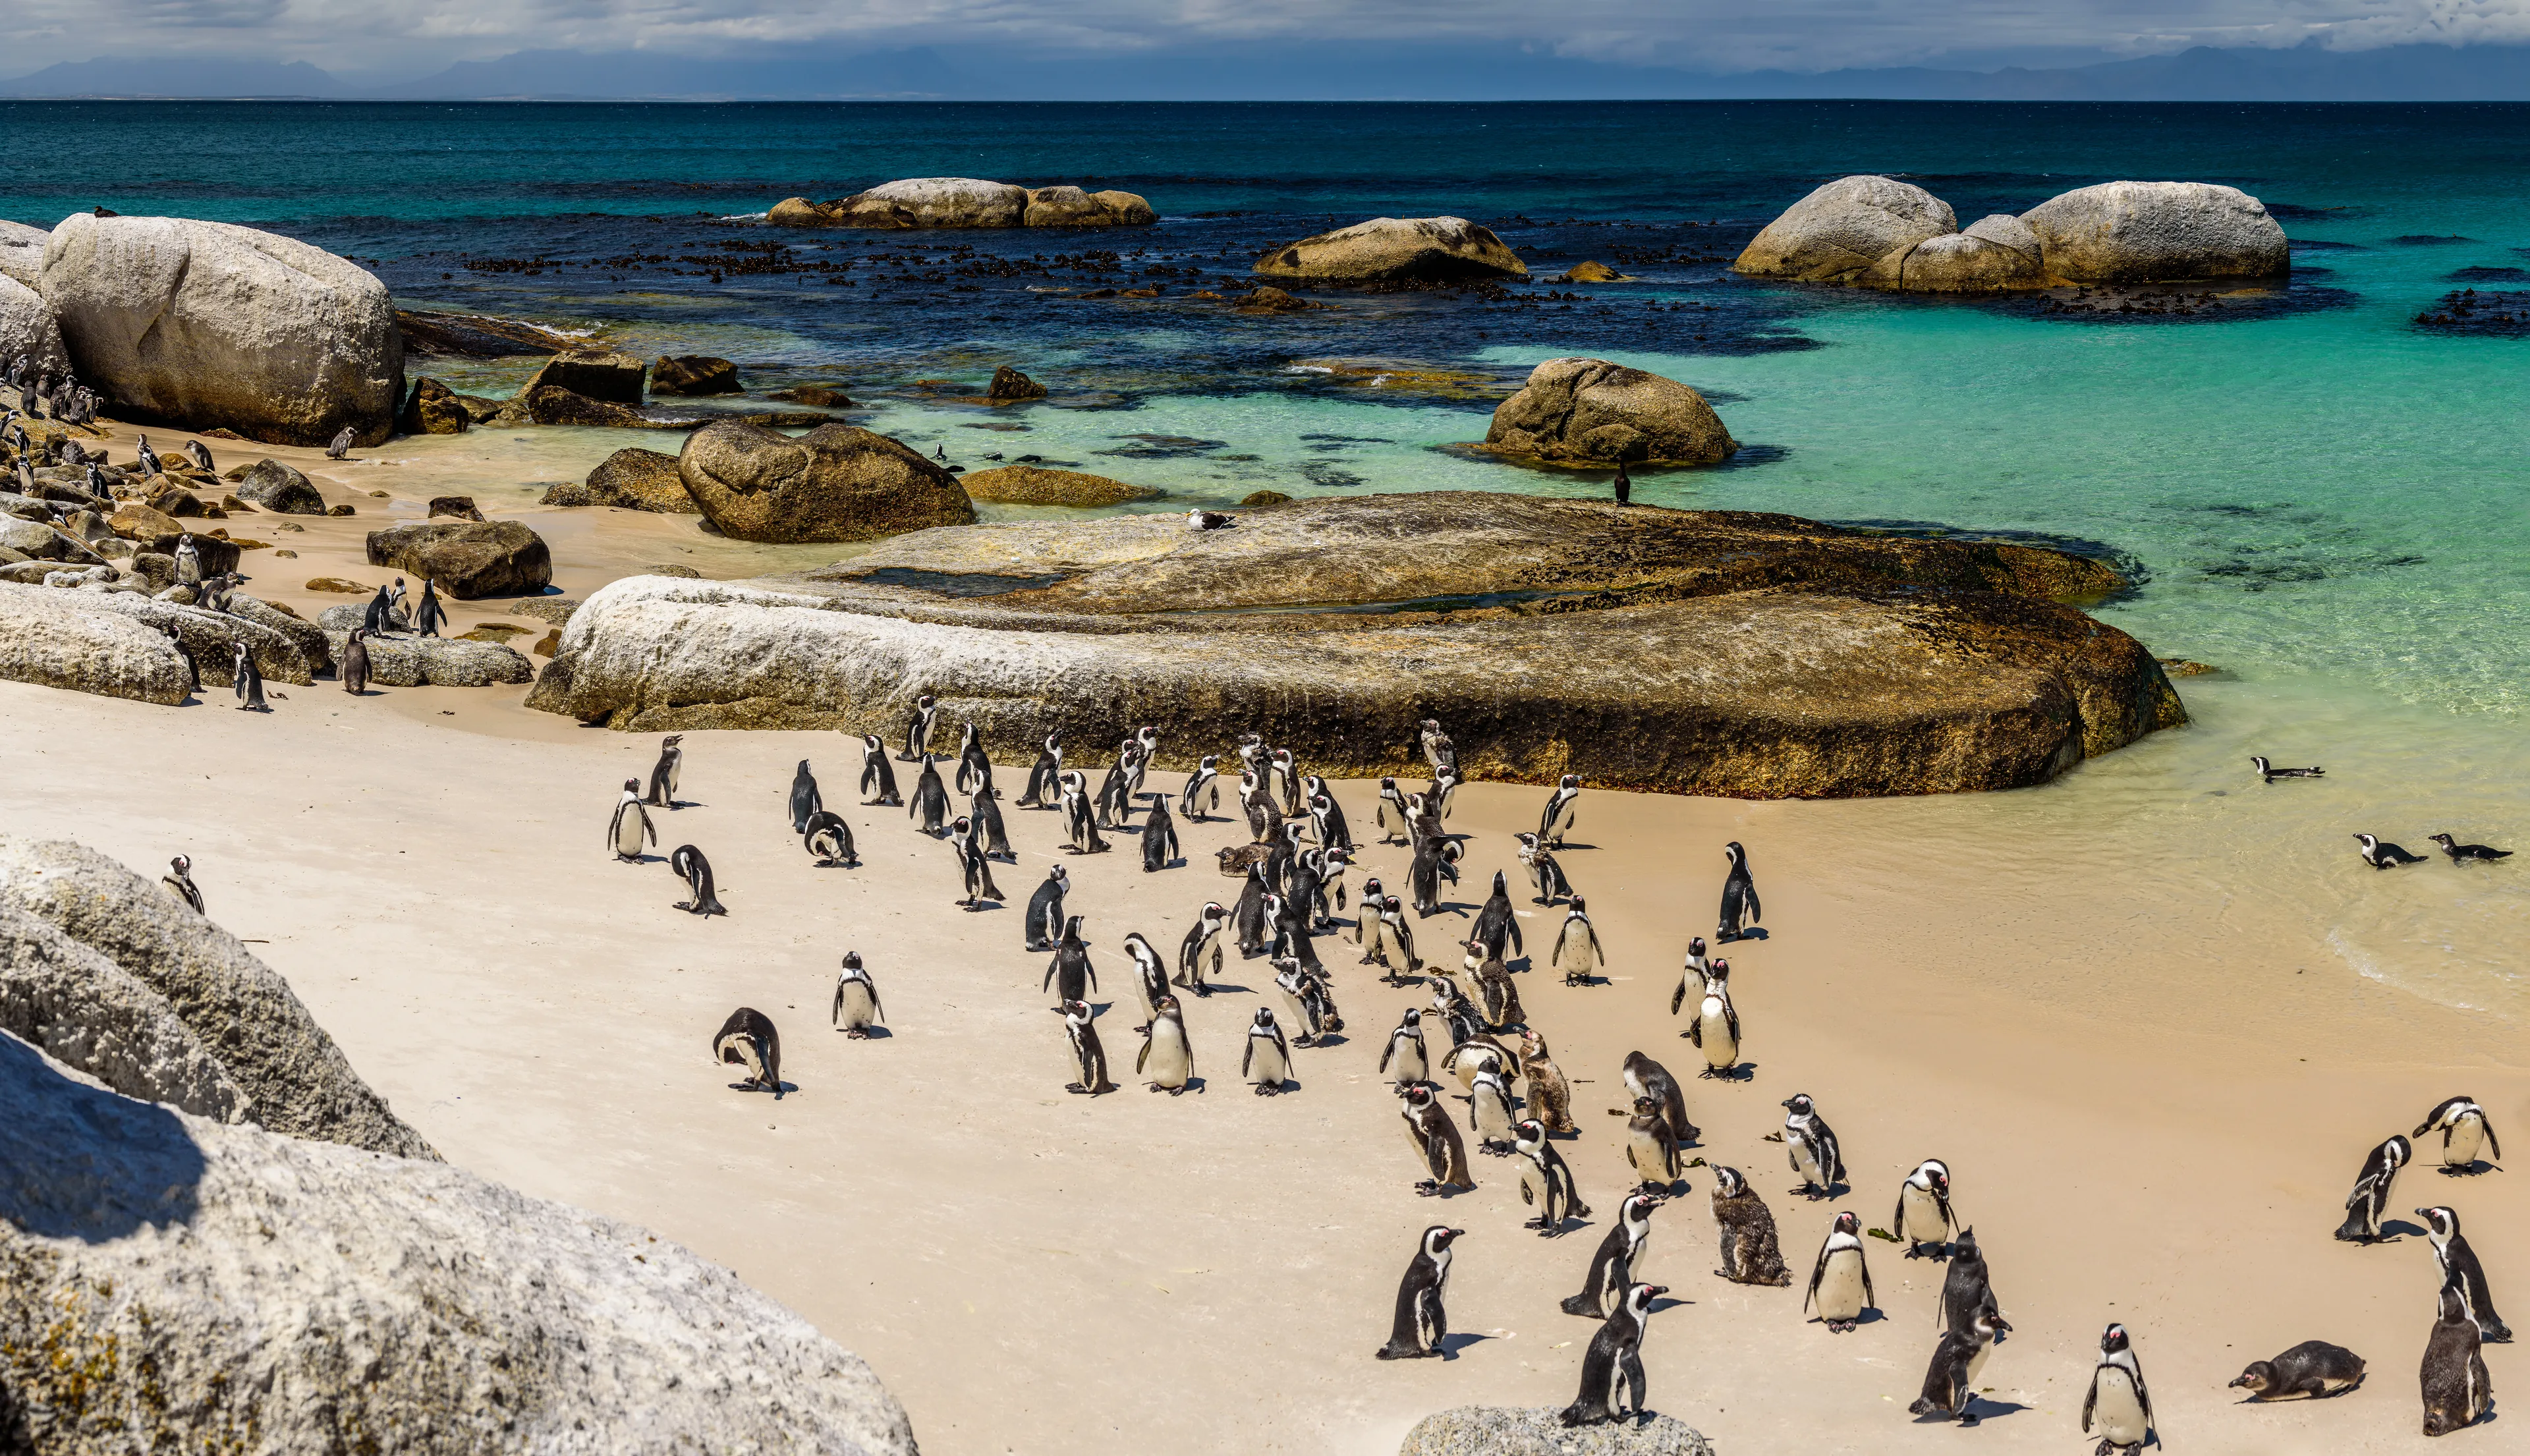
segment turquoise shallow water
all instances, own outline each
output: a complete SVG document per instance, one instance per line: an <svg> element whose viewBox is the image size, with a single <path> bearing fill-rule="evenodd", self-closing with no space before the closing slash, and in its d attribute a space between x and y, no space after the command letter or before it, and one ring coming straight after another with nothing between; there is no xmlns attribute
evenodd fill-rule
<svg viewBox="0 0 2530 1456"><path fill-rule="evenodd" d="M2222 893L2362 974L2514 1020L2530 1012L2514 978L2530 945L2530 859L2471 876L2439 864L2376 878L2352 859L2350 831L2530 843L2530 338L2452 335L2413 321L2453 288L2530 293L2530 107L2062 106L1823 103L1542 106L670 107L134 106L0 103L0 215L43 223L89 204L256 222L368 260L406 301L574 322L638 349L727 354L759 386L825 379L874 405L865 422L971 465L1028 453L1220 503L1256 490L1603 490L1597 477L1529 471L1446 449L1481 437L1490 404L1535 361L1564 352L1608 355L1698 385L1748 449L1727 468L1643 477L1638 500L2070 538L2116 554L2140 585L2099 613L2154 647L2224 671L2180 683L2198 722L2037 790L1931 811L1917 831L2011 845L2131 885ZM2223 318L2064 322L2022 305L1931 302L1738 282L1722 265L1762 222L1827 177L1866 170L1906 173L1971 218L2115 176L2228 181L2266 198L2297 244L2292 290ZM1234 319L1182 296L1235 281L1266 245L1376 213L1459 213L1497 226L1539 275L1504 298L1387 295L1290 319ZM1149 195L1164 224L1128 238L774 236L747 220L783 195L834 196L887 177L943 173L1124 187ZM1004 412L945 403L915 380L981 381L1007 360L1053 386L1051 403ZM1322 372L1319 361L1376 359L1471 376L1455 399ZM2330 765L2311 793L2241 795L2248 752ZM1544 276L1583 257L1606 257L1639 280L1564 298ZM1158 282L1170 295L1143 302L1079 300L1072 292ZM437 370L462 387L497 387L519 371L463 365ZM47 158L90 157L74 191Z"/></svg>

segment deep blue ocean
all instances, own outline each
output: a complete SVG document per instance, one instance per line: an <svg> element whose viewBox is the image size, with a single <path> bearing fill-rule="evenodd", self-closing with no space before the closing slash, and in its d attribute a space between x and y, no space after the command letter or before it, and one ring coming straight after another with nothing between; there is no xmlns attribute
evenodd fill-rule
<svg viewBox="0 0 2530 1456"><path fill-rule="evenodd" d="M2502 843L2530 835L2530 328L2420 324L2454 290L2530 297L2530 106L1751 102L1510 104L421 105L0 102L0 216L46 226L75 209L176 213L264 226L367 261L410 306L500 313L587 330L632 350L727 355L755 389L826 381L872 406L869 425L965 461L1027 453L1215 502L1270 487L1297 494L1447 487L1562 492L1604 489L1596 477L1526 470L1452 448L1482 437L1491 405L1543 357L1611 355L1703 389L1746 449L1726 467L1638 477L1637 500L2062 539L2125 563L2140 584L2100 613L2157 650L2223 670L2181 683L2198 725L2087 767L2059 790L1988 797L1999 820L2029 812L2146 827L2119 854L2187 842L2187 865L2250 864L2270 894L2332 878L2353 814L2420 839L2428 817ZM2033 301L1932 301L1736 280L1726 265L1760 225L1824 180L1862 170L1903 176L1949 199L1963 223L2111 178L2221 181L2261 196L2294 242L2293 280L2186 314L2068 318ZM1463 216L1491 225L1531 263L1531 281L1497 291L1330 296L1337 308L1249 318L1186 296L1241 289L1248 262L1275 243L1376 214ZM1121 188L1147 195L1163 223L1110 234L857 234L763 228L768 205L925 174ZM2510 876L2387 904L2332 900L2356 969L2463 1003L2514 979L2530 905ZM2330 762L2334 798L2265 799L2254 815L2222 797L2251 751ZM960 404L1001 362L1026 369L1054 396L1018 413ZM522 366L418 363L468 390L512 388ZM1612 263L1633 281L1584 289L1550 280L1585 257ZM1081 297L1158 287L1153 298Z"/></svg>

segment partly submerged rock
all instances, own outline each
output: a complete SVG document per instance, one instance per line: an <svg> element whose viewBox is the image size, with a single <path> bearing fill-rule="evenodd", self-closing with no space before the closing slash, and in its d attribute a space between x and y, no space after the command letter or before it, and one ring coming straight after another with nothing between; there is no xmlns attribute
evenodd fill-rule
<svg viewBox="0 0 2530 1456"><path fill-rule="evenodd" d="M230 933L148 879L77 842L0 835L0 907L38 919L111 963L157 995L247 1099L246 1116L272 1131L403 1158L434 1159L437 1155L360 1078L281 976L262 964Z"/></svg>
<svg viewBox="0 0 2530 1456"><path fill-rule="evenodd" d="M1438 1412L1415 1425L1400 1449L1399 1456L1713 1456L1714 1448L1701 1433L1673 1417L1653 1413L1647 1420L1615 1422L1577 1428L1562 1426L1559 1409L1465 1406Z"/></svg>
<svg viewBox="0 0 2530 1456"><path fill-rule="evenodd" d="M189 427L220 426L264 443L322 446L348 425L362 447L387 440L404 398L403 349L387 288L363 268L296 240L230 224L171 218L71 215L54 229L46 248L41 291L79 372L116 404Z"/></svg>
<svg viewBox="0 0 2530 1456"><path fill-rule="evenodd" d="M914 1456L907 1416L864 1363L725 1269L634 1225L522 1195L462 1168L228 1125L100 1090L15 1037L0 1036L0 1263L11 1296L0 1300L0 1387L15 1437L30 1451L404 1452L411 1456L463 1456L497 1451L680 1456L693 1452L812 1452L827 1456Z"/></svg>
<svg viewBox="0 0 2530 1456"><path fill-rule="evenodd" d="M1594 260L1586 260L1571 266L1555 280L1566 283L1601 283L1622 281L1625 278L1616 270Z"/></svg>
<svg viewBox="0 0 2530 1456"><path fill-rule="evenodd" d="M481 523L486 521L475 500L470 495L443 495L429 498L425 513L427 518L447 517Z"/></svg>
<svg viewBox="0 0 2530 1456"><path fill-rule="evenodd" d="M417 382L399 421L400 428L409 434L455 434L465 432L473 421L462 399L437 379L424 378Z"/></svg>
<svg viewBox="0 0 2530 1456"><path fill-rule="evenodd" d="M734 539L763 542L856 541L974 519L972 505L955 475L895 440L854 426L831 422L795 439L742 421L719 421L690 435L680 458L681 475L688 494L712 525Z"/></svg>
<svg viewBox="0 0 2530 1456"><path fill-rule="evenodd" d="M894 181L865 190L821 209L828 225L856 228L899 229L960 228L1016 228L1023 225L1029 198L1028 189L1006 183L957 178L922 178Z"/></svg>
<svg viewBox="0 0 2530 1456"><path fill-rule="evenodd" d="M1940 236L1891 252L1858 277L1858 283L1907 292L1980 294L2044 288L2049 282L2038 241L2027 225L2011 215L1997 214L1986 217L1959 233Z"/></svg>
<svg viewBox="0 0 2530 1456"><path fill-rule="evenodd" d="M1526 266L1491 230L1458 217L1399 219L1381 217L1286 244L1259 257L1251 271L1261 276L1338 282L1453 282L1510 276L1526 277Z"/></svg>
<svg viewBox="0 0 2530 1456"><path fill-rule="evenodd" d="M556 353L581 347L573 337L545 327L520 321L482 316L401 310L395 315L409 354L486 358L530 356Z"/></svg>
<svg viewBox="0 0 2530 1456"><path fill-rule="evenodd" d="M540 387L552 386L588 400L632 405L641 404L648 366L635 355L609 350L578 350L557 354L540 367L519 393L523 400Z"/></svg>
<svg viewBox="0 0 2530 1456"><path fill-rule="evenodd" d="M444 593L462 599L541 593L551 580L551 557L545 542L527 526L513 520L480 522L444 519L395 525L368 533L364 546L369 564L389 566L437 583Z"/></svg>
<svg viewBox="0 0 2530 1456"><path fill-rule="evenodd" d="M1534 368L1522 389L1496 408L1485 444L1498 452L1570 463L1656 462L1714 463L1733 454L1738 447L1706 400L1691 387L1648 372L1598 359L1570 357L1547 360Z"/></svg>
<svg viewBox="0 0 2530 1456"><path fill-rule="evenodd" d="M192 677L174 644L164 635L130 618L97 607L93 593L65 591L34 585L0 582L0 678L165 705L183 704L192 690Z"/></svg>
<svg viewBox="0 0 2530 1456"><path fill-rule="evenodd" d="M921 531L816 573L744 583L625 578L596 593L574 615L529 705L625 729L820 727L883 732L924 691L977 723L989 747L1015 753L1052 731L1098 742L1127 723L1155 723L1171 745L1196 745L1258 730L1330 774L1366 778L1405 769L1423 717L1444 719L1472 777L1546 783L1567 771L1607 786L1759 797L1938 792L2033 784L2185 716L2157 664L2127 635L2029 591L2029 580L2116 573L2037 547L1888 537L1765 514L1676 512L1480 492L1312 499L1241 515L1233 529L1194 533L1167 514Z"/></svg>
<svg viewBox="0 0 2530 1456"><path fill-rule="evenodd" d="M959 478L970 499L988 502L1075 507L1104 507L1162 497L1163 492L1095 474L1024 465L1018 465L968 472Z"/></svg>
<svg viewBox="0 0 2530 1456"><path fill-rule="evenodd" d="M2233 188L2204 183L2118 181L2067 191L2020 215L2043 248L2047 271L2056 278L2078 284L2116 284L2282 275L2290 270L2286 237L2259 199Z"/></svg>
<svg viewBox="0 0 2530 1456"><path fill-rule="evenodd" d="M698 355L662 355L651 365L649 388L653 394L688 396L707 396L739 393L742 388L735 363L727 359Z"/></svg>
<svg viewBox="0 0 2530 1456"><path fill-rule="evenodd" d="M1732 268L1743 275L1816 282L1840 281L1855 277L1892 252L1957 231L1952 206L1923 189L1883 176L1857 174L1820 186L1764 228L1739 255Z"/></svg>
<svg viewBox="0 0 2530 1456"><path fill-rule="evenodd" d="M1156 214L1142 195L1117 190L1103 190L1093 194L1071 185L1029 189L1022 222L1029 228L1148 226L1157 222Z"/></svg>
<svg viewBox="0 0 2530 1456"><path fill-rule="evenodd" d="M596 505L668 513L698 514L700 510L687 490L675 456L630 447L615 453L593 467L579 491L579 499L563 500L550 490L543 504Z"/></svg>
<svg viewBox="0 0 2530 1456"><path fill-rule="evenodd" d="M1009 365L1002 365L997 367L987 389L986 399L996 402L1012 402L1044 398L1048 394L1045 387L1024 373Z"/></svg>

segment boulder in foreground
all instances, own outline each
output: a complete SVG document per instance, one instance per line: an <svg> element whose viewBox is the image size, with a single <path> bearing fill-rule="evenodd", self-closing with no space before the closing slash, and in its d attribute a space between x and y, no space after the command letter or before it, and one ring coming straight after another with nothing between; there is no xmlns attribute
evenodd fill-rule
<svg viewBox="0 0 2530 1456"><path fill-rule="evenodd" d="M392 526L368 533L365 545L367 562L437 583L444 593L461 599L540 594L551 581L551 557L545 542L524 524L515 521L474 522L442 518Z"/></svg>
<svg viewBox="0 0 2530 1456"><path fill-rule="evenodd" d="M690 435L680 458L680 472L688 493L711 524L733 539L761 542L858 541L975 519L971 503L955 475L895 440L855 426L831 422L795 439L742 421L715 421Z"/></svg>
<svg viewBox="0 0 2530 1456"><path fill-rule="evenodd" d="M295 240L235 225L184 219L73 215L55 228L46 246L42 290L79 373L122 409L194 429L222 427L260 443L317 446L349 426L360 446L386 441L405 398L403 349L388 292L376 278L353 263Z"/></svg>
<svg viewBox="0 0 2530 1456"><path fill-rule="evenodd" d="M2068 586L2094 597L2122 584L2104 565L2037 547L1889 536L1748 512L1694 512L1490 493L1439 492L1306 500L1240 515L1233 529L1192 533L1171 514L1005 523L917 532L817 572L742 583L627 577L592 595L574 616L528 705L628 730L817 727L883 733L926 691L976 723L989 749L1016 755L1051 731L1098 742L1128 723L1159 726L1169 768L1253 729L1344 778L1410 772L1419 721L1441 717L1472 778L1545 783L1569 771L1608 787L1752 797L1826 797L1972 790L2035 784L2185 716L2156 662L2128 635L2049 599Z"/></svg>
<svg viewBox="0 0 2530 1456"><path fill-rule="evenodd" d="M57 688L167 705L183 704L191 692L192 678L173 643L162 634L134 620L95 608L87 593L0 582L0 677Z"/></svg>
<svg viewBox="0 0 2530 1456"><path fill-rule="evenodd" d="M1458 217L1399 219L1382 217L1298 241L1265 253L1251 268L1260 276L1333 282L1459 282L1488 278L1527 276L1525 264L1489 229Z"/></svg>
<svg viewBox="0 0 2530 1456"><path fill-rule="evenodd" d="M1563 1427L1558 1409L1468 1406L1438 1412L1417 1424L1400 1448L1399 1456L1713 1456L1714 1448L1700 1433L1675 1418L1655 1413L1648 1421L1613 1423L1579 1428Z"/></svg>
<svg viewBox="0 0 2530 1456"><path fill-rule="evenodd" d="M1535 367L1522 389L1497 407L1485 443L1499 452L1574 464L1676 462L1710 465L1736 452L1736 444L1705 399L1693 388L1660 376L1604 360L1574 357L1548 360Z"/></svg>

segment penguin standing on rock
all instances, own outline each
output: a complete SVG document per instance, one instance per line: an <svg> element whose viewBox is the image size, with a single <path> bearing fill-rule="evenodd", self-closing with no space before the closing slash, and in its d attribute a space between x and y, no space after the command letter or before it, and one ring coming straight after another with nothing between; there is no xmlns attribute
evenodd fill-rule
<svg viewBox="0 0 2530 1456"><path fill-rule="evenodd" d="M1846 1176L1837 1137L1816 1111L1812 1099L1807 1094L1797 1094L1782 1104L1788 1109L1783 1135L1791 1168L1804 1182L1795 1190L1814 1200L1830 1197Z"/></svg>
<svg viewBox="0 0 2530 1456"><path fill-rule="evenodd" d="M441 626L450 620L435 592L435 582L425 578L424 590L413 612L414 630L418 636L439 637Z"/></svg>
<svg viewBox="0 0 2530 1456"><path fill-rule="evenodd" d="M899 806L903 803L894 775L893 767L879 736L865 733L862 737L864 753L859 788L864 806Z"/></svg>
<svg viewBox="0 0 2530 1456"><path fill-rule="evenodd" d="M162 878L162 886L178 898L184 901L197 914L204 914L204 903L201 893L190 875L191 862L189 856L177 855L170 860L170 873Z"/></svg>
<svg viewBox="0 0 2530 1456"><path fill-rule="evenodd" d="M1632 1271L1646 1256L1651 1227L1650 1218L1661 1201L1650 1195L1636 1191L1624 1197L1618 1215L1595 1252L1581 1292L1562 1300L1561 1307L1565 1314L1603 1319L1617 1308L1626 1286L1632 1281Z"/></svg>
<svg viewBox="0 0 2530 1456"><path fill-rule="evenodd" d="M798 761L789 795L789 808L794 833L804 836L810 823L823 807L820 793L808 759Z"/></svg>
<svg viewBox="0 0 2530 1456"><path fill-rule="evenodd" d="M2492 1409L2491 1381L2481 1349L2481 1331L2469 1313L2461 1289L2447 1282L2438 1295L2437 1317L2419 1372L2424 1411L2422 1429L2427 1436L2438 1436L2472 1426Z"/></svg>
<svg viewBox="0 0 2530 1456"><path fill-rule="evenodd" d="M2381 1227L2397 1172L2411 1159L2412 1150L2407 1138L2393 1135L2369 1153L2345 1204L2346 1217L2334 1236L2342 1242L2377 1243L2382 1237Z"/></svg>
<svg viewBox="0 0 2530 1456"><path fill-rule="evenodd" d="M926 753L922 758L922 768L908 807L908 817L918 820L921 832L935 837L942 834L950 814L946 788L931 757Z"/></svg>
<svg viewBox="0 0 2530 1456"><path fill-rule="evenodd" d="M193 543L192 536L189 533L181 536L174 554L174 584L198 587L203 580L198 550Z"/></svg>
<svg viewBox="0 0 2530 1456"><path fill-rule="evenodd" d="M1919 1398L1908 1409L1916 1416L1947 1416L1962 1427L1977 1425L1978 1419L1971 1409L1977 1381L1994 1345L2012 1327L1994 1312L1980 1311L1962 1324L1946 1329L1930 1362Z"/></svg>
<svg viewBox="0 0 2530 1456"><path fill-rule="evenodd" d="M641 804L640 783L633 779L624 782L623 792L610 823L607 841L620 861L639 861L645 845L656 842L655 829Z"/></svg>
<svg viewBox="0 0 2530 1456"><path fill-rule="evenodd" d="M1047 877L1032 894L1027 907L1027 922L1024 928L1026 950L1040 952L1052 950L1056 943L1061 940L1066 920L1064 902L1068 888L1068 872L1061 863L1049 866Z"/></svg>
<svg viewBox="0 0 2530 1456"><path fill-rule="evenodd" d="M672 870L688 883L689 899L676 903L675 907L705 918L716 914L726 916L728 912L716 898L712 869L700 850L689 843L673 850L670 862Z"/></svg>
<svg viewBox="0 0 2530 1456"><path fill-rule="evenodd" d="M659 757L649 778L645 801L654 806L674 809L681 773L683 754L681 746L682 734L669 734L663 738ZM795 813L795 833L804 833L804 818Z"/></svg>
<svg viewBox="0 0 2530 1456"><path fill-rule="evenodd" d="M1904 1258L1941 1257L1948 1251L1949 1237L1957 1225L1950 1204L1950 1174L1946 1164L1938 1159L1925 1159L1901 1183L1891 1227L1906 1247Z"/></svg>
<svg viewBox="0 0 2530 1456"><path fill-rule="evenodd" d="M1713 1168L1712 1211L1720 1232L1722 1267L1715 1272L1732 1282L1783 1287L1792 1280L1782 1257L1777 1227L1770 1210L1737 1169L1726 1165Z"/></svg>
<svg viewBox="0 0 2530 1456"><path fill-rule="evenodd" d="M1397 1297L1392 1335L1375 1357L1382 1360L1445 1357L1443 1345L1448 1333L1443 1298L1452 1259L1451 1244L1465 1231L1436 1224L1424 1230L1417 1253L1401 1281Z"/></svg>
<svg viewBox="0 0 2530 1456"><path fill-rule="evenodd" d="M785 1091L780 1074L781 1052L778 1033L770 1018L752 1007L742 1006L732 1013L714 1038L712 1049L716 1062L741 1065L747 1071L747 1079L740 1085L742 1090L770 1090L779 1102Z"/></svg>
<svg viewBox="0 0 2530 1456"><path fill-rule="evenodd" d="M265 700L262 674L248 649L243 643L234 644L233 681L240 711L271 712Z"/></svg>
<svg viewBox="0 0 2530 1456"><path fill-rule="evenodd" d="M1619 1308L1608 1317L1594 1336L1584 1358L1580 1390L1574 1402L1560 1413L1559 1422L1568 1428L1594 1425L1645 1414L1646 1375L1639 1355L1653 1299L1668 1292L1668 1286L1636 1283L1624 1289Z"/></svg>
<svg viewBox="0 0 2530 1456"><path fill-rule="evenodd" d="M1725 852L1731 863L1731 868L1723 890L1717 943L1727 944L1741 939L1747 926L1756 924L1761 918L1761 910L1743 846L1737 840L1726 844Z"/></svg>
<svg viewBox="0 0 2530 1456"><path fill-rule="evenodd" d="M1414 1083L1400 1087L1401 1116L1420 1165L1430 1176L1416 1181L1415 1192L1425 1196L1439 1196L1445 1188L1471 1189L1476 1186L1467 1164L1463 1142L1430 1083ZM1270 1012L1260 1007L1259 1020L1270 1017Z"/></svg>
<svg viewBox="0 0 2530 1456"><path fill-rule="evenodd" d="M830 811L819 809L810 815L802 837L804 849L816 858L819 867L850 866L858 864L852 830L841 817Z"/></svg>
<svg viewBox="0 0 2530 1456"><path fill-rule="evenodd" d="M1542 1238L1562 1234L1567 1219L1589 1217L1590 1208L1580 1200L1571 1170L1549 1139L1547 1126L1532 1117L1513 1124L1513 1153L1522 1161L1519 1175L1522 1204L1538 1209L1538 1213L1522 1225L1537 1230Z"/></svg>
<svg viewBox="0 0 2530 1456"><path fill-rule="evenodd" d="M362 625L373 636L390 634L394 624L390 618L391 598L388 587L382 584L365 609Z"/></svg>
<svg viewBox="0 0 2530 1456"><path fill-rule="evenodd" d="M1804 1312L1815 1303L1821 1320L1831 1332L1848 1332L1857 1326L1862 1313L1877 1306L1857 1218L1851 1212L1840 1212L1823 1244L1805 1293Z"/></svg>
<svg viewBox="0 0 2530 1456"><path fill-rule="evenodd" d="M2502 1155L2482 1107L2466 1096L2450 1098L2434 1107L2410 1135L2420 1140L2437 1131L2443 1133L2442 1171L2448 1175L2474 1174L2481 1146L2499 1160Z"/></svg>
<svg viewBox="0 0 2530 1456"><path fill-rule="evenodd" d="M1084 1000L1067 999L1057 1009L1064 1017L1075 1071L1075 1080L1066 1086L1066 1090L1072 1094L1095 1096L1117 1091L1108 1074L1108 1066L1102 1044L1094 1028L1094 1011Z"/></svg>
<svg viewBox="0 0 2530 1456"><path fill-rule="evenodd" d="M2149 1438L2158 1441L2150 1396L2127 1331L2120 1322L2109 1323L2100 1342L2100 1353L2082 1409L2082 1430L2088 1435L2096 1425L2102 1437L2094 1456L2139 1451Z"/></svg>
<svg viewBox="0 0 2530 1456"><path fill-rule="evenodd" d="M2487 1277L2478 1259L2460 1229L2457 1212L2445 1206L2414 1210L2424 1221L2446 1286L2457 1286L2486 1342L2511 1343L2511 1332L2494 1307Z"/></svg>
<svg viewBox="0 0 2530 1456"><path fill-rule="evenodd" d="M853 1040L867 1040L871 1025L883 1022L884 1014L874 981L864 967L858 952L847 952L843 957L832 1005L832 1023Z"/></svg>

